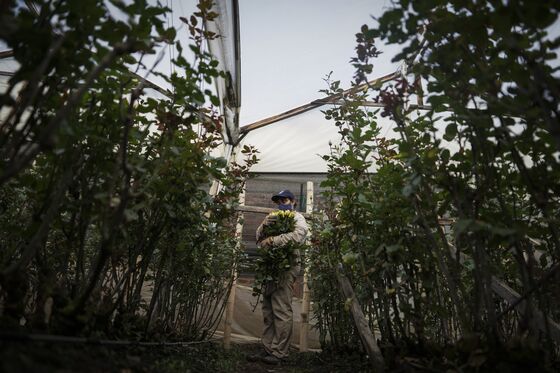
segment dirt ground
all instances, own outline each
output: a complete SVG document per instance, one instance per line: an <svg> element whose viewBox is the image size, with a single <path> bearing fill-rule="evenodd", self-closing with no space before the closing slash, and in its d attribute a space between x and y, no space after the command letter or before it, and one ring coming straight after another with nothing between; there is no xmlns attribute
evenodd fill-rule
<svg viewBox="0 0 560 373"><path fill-rule="evenodd" d="M225 372L260 373L271 372L284 373L357 372L368 371L367 366L360 358L351 356L337 357L322 353L299 353L294 351L288 359L280 365L273 366L258 362L248 362L246 356L259 352L260 346L255 344L234 345L231 350L225 351L218 343L207 343L178 348L173 347L153 347L149 348L131 347L107 347L92 345L52 344L33 342L0 342L0 372L13 373L18 372L65 372L111 372L126 373L139 372L143 373L208 372Z"/></svg>
<svg viewBox="0 0 560 373"><path fill-rule="evenodd" d="M236 373L330 373L355 373L372 371L362 354L355 352L332 354L325 352L300 353L294 350L288 359L279 365L273 366L258 362L247 362L247 356L258 353L261 348L259 344L236 344L226 352L219 341L195 344L184 347L140 347L126 346L105 347L100 345L0 341L0 373L21 373L32 372L43 373L92 372L141 373L192 373L199 372ZM485 353L480 349L450 361L452 354L441 355L443 351L426 351L421 355L400 355L386 361L391 367L387 373L430 372L454 373L479 372L508 373L515 372L560 372L560 365L546 367L526 348L506 350L500 355Z"/></svg>

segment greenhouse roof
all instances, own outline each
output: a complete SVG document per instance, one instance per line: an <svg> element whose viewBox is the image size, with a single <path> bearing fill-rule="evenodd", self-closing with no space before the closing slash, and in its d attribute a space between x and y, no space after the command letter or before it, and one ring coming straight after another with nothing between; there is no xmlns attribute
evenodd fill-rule
<svg viewBox="0 0 560 373"><path fill-rule="evenodd" d="M363 24L374 24L374 19L390 6L387 2L319 0L300 2L293 0L278 2L218 0L215 5L219 18L207 24L208 29L224 36L211 42L209 48L228 77L217 82L215 89L221 98L221 110L225 124L223 134L227 143L236 144L241 140L246 144L255 145L260 151L260 163L253 168L257 172L326 172L326 165L320 156L329 152L329 142L336 142L339 136L334 124L326 120L321 112L325 107L325 95L318 91L327 87L324 78L331 72L331 79L341 81L341 87L350 87L354 71L349 61L355 53L355 35ZM375 62L371 79L386 77L398 70L399 66L391 60L398 50L396 46L378 45L382 53ZM171 17L166 21L180 31L184 26L180 20L196 10L196 1L168 0L162 3L171 9ZM388 119L378 117L382 136L393 137L392 124ZM157 76L149 76L154 88L165 94L166 83ZM0 72L13 70L13 60L7 58L0 61ZM162 73L170 73L174 70L163 62L157 69ZM165 58L173 58L172 50ZM0 46L1 52L6 46Z"/></svg>

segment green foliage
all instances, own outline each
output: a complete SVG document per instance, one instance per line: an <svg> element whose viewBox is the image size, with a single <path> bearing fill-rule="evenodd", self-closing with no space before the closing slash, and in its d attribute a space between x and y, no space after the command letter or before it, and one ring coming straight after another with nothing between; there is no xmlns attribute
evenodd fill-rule
<svg viewBox="0 0 560 373"><path fill-rule="evenodd" d="M248 362L246 358L263 350L260 344L234 344L230 350L224 350L220 343L199 343L183 346L155 346L149 347L127 346L109 346L48 343L50 344L31 344L11 341L10 343L0 342L0 368L4 371L35 371L39 369L43 372L50 373L63 369L88 373L121 371L126 370L147 373L165 373L204 372L229 373L248 371L265 372L269 366L261 362ZM293 373L334 372L340 373L357 371L362 372L367 371L367 361L359 354L334 354L329 351L291 354L276 370Z"/></svg>
<svg viewBox="0 0 560 373"><path fill-rule="evenodd" d="M3 114L0 126L0 296L3 324L12 325L24 320L27 328L62 333L98 333L205 338L212 334L220 318L232 278L231 268L237 264L240 253L235 237L237 199L250 168L257 161L256 150L247 145L242 151L244 162L227 165L224 159L212 157L211 153L221 147L221 120L212 106L218 99L202 85L224 75L201 45L210 35L198 27L191 30L192 54L185 54L175 30L164 27L168 8L138 0L133 2L77 1L36 2L38 15L13 3L6 8L2 38L12 48L19 67L0 99ZM159 99L149 96L145 81L129 71L156 67L146 66L146 56L170 45L177 49L172 76L159 75L172 87L169 97ZM201 23L214 17L207 2L200 2L198 11L191 19ZM219 183L222 187L214 196L208 193L211 183Z"/></svg>
<svg viewBox="0 0 560 373"><path fill-rule="evenodd" d="M324 219L319 221L315 232L312 265L322 273L313 290L318 304L330 304L343 324L344 299L335 299L326 291L334 282L332 271L341 262L374 329L379 329L387 359L394 353L406 354L414 345L416 350L480 336L485 341L481 359L473 357L476 347L469 351L468 366L483 370L500 364L492 356L511 348L509 341L520 339L547 352L549 368L557 348L544 325L533 316L538 311L558 321L558 296L551 278L560 259L558 186L560 181L558 103L558 68L552 67L560 41L547 35L546 28L558 19L558 2L471 2L443 1L413 2L401 0L381 16L375 29L364 26L357 36L356 83L362 83L372 69L371 59L379 53L372 44L375 37L405 46L396 59L411 66L402 78L386 88L375 87L375 100L383 104L381 115L390 117L399 138L390 141L380 136L374 113L369 113L358 106L367 96L358 93L344 98L345 104L325 111L325 116L338 126L341 139L324 158L329 168ZM504 311L507 304L493 292L498 280L526 296L528 308ZM337 337L345 327L335 326L319 308L319 327L347 343L351 337ZM417 112L410 101L426 97L431 109ZM333 82L325 93L340 93L339 82ZM530 358L541 359L538 351Z"/></svg>
<svg viewBox="0 0 560 373"><path fill-rule="evenodd" d="M267 217L267 221L264 225L262 229L262 236L265 238L272 237L291 232L293 232L295 228L295 214L291 211L285 211L279 210L269 214Z"/></svg>
<svg viewBox="0 0 560 373"><path fill-rule="evenodd" d="M372 326L381 331L383 336L394 342L396 333L401 333L393 323L404 329L399 309L392 309L391 305L399 297L403 304L410 302L416 297L417 307L409 312L429 318L437 318L420 308L422 304L422 288L407 282L415 273L426 274L433 270L433 262L429 256L429 246L425 239L417 237L414 226L414 212L403 194L405 171L402 161L398 159L394 143L379 136L379 128L374 116L360 108L360 97L346 97L347 104L324 111L325 115L335 120L341 135L341 143L331 147L331 154L325 156L329 170L328 179L321 185L327 188L325 195L326 220L316 220L311 257L311 273L321 273L320 278L312 278L313 294L319 304L319 326L324 329L321 334L328 333L333 347L338 349L359 346L359 340L349 315L345 300L332 293L332 289L338 287L333 267L343 262L347 274L351 275L359 301L372 316ZM375 174L371 172L374 163L378 166ZM399 263L407 263L403 268ZM335 82L330 87L337 87Z"/></svg>
<svg viewBox="0 0 560 373"><path fill-rule="evenodd" d="M340 257L336 250L338 246L337 235L333 231L333 226L329 220L313 219L311 228L312 236L311 246L308 251L307 262L311 275L309 279L309 285L313 302L313 310L322 348L328 350L329 348L337 352L344 351L360 350L360 341L350 315L346 307L346 300L341 298L336 290L338 287L335 270L333 263L337 263Z"/></svg>
<svg viewBox="0 0 560 373"><path fill-rule="evenodd" d="M277 245L259 246L257 250L259 257L256 262L255 278L253 288L253 296L257 296L265 292L266 287L272 285L277 285L282 278L289 270L296 260L297 252L303 251L304 245L294 242L289 242L281 246ZM295 213L291 211L279 211L272 212L268 215L262 229L262 237L263 239L293 232L296 224L295 219Z"/></svg>

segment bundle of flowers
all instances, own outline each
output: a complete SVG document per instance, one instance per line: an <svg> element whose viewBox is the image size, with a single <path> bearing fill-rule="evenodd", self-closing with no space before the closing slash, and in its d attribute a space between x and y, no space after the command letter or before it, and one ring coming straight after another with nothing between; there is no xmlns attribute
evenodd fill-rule
<svg viewBox="0 0 560 373"><path fill-rule="evenodd" d="M291 265L295 259L295 251L303 246L296 242L290 242L281 246L271 245L264 247L259 247L257 250L259 257L257 263L254 286L253 287L253 295L258 296L262 294L266 285L271 284L278 284L282 275L290 269ZM284 211L278 210L269 214L267 218L267 223L263 226L262 235L262 239L288 233L293 232L296 224L295 219L295 213L292 211Z"/></svg>

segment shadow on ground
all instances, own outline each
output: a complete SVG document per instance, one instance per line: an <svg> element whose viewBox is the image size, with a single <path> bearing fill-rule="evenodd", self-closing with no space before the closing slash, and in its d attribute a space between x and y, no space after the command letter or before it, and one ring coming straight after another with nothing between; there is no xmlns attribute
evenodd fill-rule
<svg viewBox="0 0 560 373"><path fill-rule="evenodd" d="M279 373L288 372L297 373L342 372L356 372L367 371L367 365L356 356L336 357L321 353L299 353L294 351L288 359L279 365L272 366L259 362L248 362L246 356L259 352L260 346L255 344L234 345L231 350L226 351L217 343L206 343L182 347L107 347L95 345L50 344L34 342L0 342L0 371L8 373L23 372L117 372L121 373L142 372L174 373L197 372L232 372L255 373L274 372Z"/></svg>

